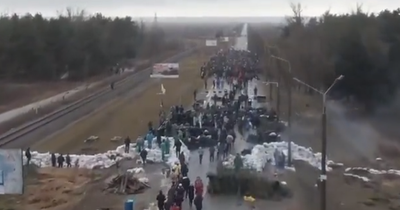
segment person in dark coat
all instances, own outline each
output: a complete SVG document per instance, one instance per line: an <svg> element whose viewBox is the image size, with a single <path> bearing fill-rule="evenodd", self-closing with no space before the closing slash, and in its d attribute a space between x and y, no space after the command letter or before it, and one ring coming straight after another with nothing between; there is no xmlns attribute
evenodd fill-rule
<svg viewBox="0 0 400 210"><path fill-rule="evenodd" d="M63 167L63 162L64 164L65 159L62 154L60 154L57 159L58 167L61 168Z"/></svg>
<svg viewBox="0 0 400 210"><path fill-rule="evenodd" d="M202 208L203 204L202 206L203 199L202 195L198 194L194 199L194 204L196 208L196 210L202 210Z"/></svg>
<svg viewBox="0 0 400 210"><path fill-rule="evenodd" d="M182 152L181 152L178 157L179 157L180 162L181 166L183 163L184 165L186 161L184 160L186 160L185 157L184 153Z"/></svg>
<svg viewBox="0 0 400 210"><path fill-rule="evenodd" d="M52 167L56 167L57 158L56 157L54 153L51 153L51 161Z"/></svg>
<svg viewBox="0 0 400 210"><path fill-rule="evenodd" d="M209 148L209 160L210 162L214 162L215 148L216 147L212 146Z"/></svg>
<svg viewBox="0 0 400 210"><path fill-rule="evenodd" d="M181 152L181 148L182 144L180 140L175 140L175 142L174 147L176 152L176 156L178 156L179 157Z"/></svg>
<svg viewBox="0 0 400 210"><path fill-rule="evenodd" d="M67 154L66 157L66 161L67 167L72 167L71 162L71 158L69 154Z"/></svg>
<svg viewBox="0 0 400 210"><path fill-rule="evenodd" d="M189 197L188 196L190 181L190 179L189 178L185 176L186 177L183 177L181 182L183 187L185 191L185 198Z"/></svg>
<svg viewBox="0 0 400 210"><path fill-rule="evenodd" d="M185 189L183 187L182 183L179 183L177 188L176 189L176 194L177 196L181 196L183 198L185 193Z"/></svg>
<svg viewBox="0 0 400 210"><path fill-rule="evenodd" d="M158 209L160 210L164 210L164 206L166 199L166 197L160 189L159 193L156 198L157 202Z"/></svg>
<svg viewBox="0 0 400 210"><path fill-rule="evenodd" d="M189 187L188 191L189 205L191 209L193 202L194 199L195 189L193 184L190 184Z"/></svg>
<svg viewBox="0 0 400 210"><path fill-rule="evenodd" d="M189 170L187 165L186 164L186 163L182 164L181 165L181 173L182 177L187 177L188 176L188 172Z"/></svg>
<svg viewBox="0 0 400 210"><path fill-rule="evenodd" d="M143 164L143 167L146 163L147 155L148 153L146 149L144 149L140 152L140 156L142 160Z"/></svg>
<svg viewBox="0 0 400 210"><path fill-rule="evenodd" d="M180 208L181 210L182 208L182 203L184 199L184 195L185 191L182 185L183 184L179 184L178 188L176 190L175 202Z"/></svg>
<svg viewBox="0 0 400 210"><path fill-rule="evenodd" d="M125 153L129 153L129 150L131 141L128 135L125 139L124 144L125 144L125 148L124 149Z"/></svg>
<svg viewBox="0 0 400 210"><path fill-rule="evenodd" d="M31 157L30 147L28 147L25 152L25 155L27 159L27 165L31 164L30 163Z"/></svg>
<svg viewBox="0 0 400 210"><path fill-rule="evenodd" d="M164 205L164 207L166 210L170 209L170 207L174 204L175 200L175 194L176 190L174 184L168 191L167 193L168 197L167 195L167 200Z"/></svg>

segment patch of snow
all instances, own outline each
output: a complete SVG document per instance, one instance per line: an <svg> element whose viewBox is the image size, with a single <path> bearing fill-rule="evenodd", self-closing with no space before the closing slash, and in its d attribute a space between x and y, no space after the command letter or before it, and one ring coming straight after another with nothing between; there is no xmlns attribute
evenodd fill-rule
<svg viewBox="0 0 400 210"><path fill-rule="evenodd" d="M134 167L136 168L128 169L127 168L127 172L130 173L136 174L145 173L145 170L143 168L139 167Z"/></svg>
<svg viewBox="0 0 400 210"><path fill-rule="evenodd" d="M365 182L369 182L370 180L370 179L366 177L353 174L349 173L345 173L342 175L347 176L353 177L359 179L360 179Z"/></svg>
<svg viewBox="0 0 400 210"><path fill-rule="evenodd" d="M149 179L146 177L141 177L137 179L139 180L139 181L143 183L149 183Z"/></svg>
<svg viewBox="0 0 400 210"><path fill-rule="evenodd" d="M288 150L288 142L273 142L271 143L265 143L262 145L255 145L252 150L250 154L242 156L243 158L243 163L245 168L254 169L258 171L262 171L268 160L273 164L275 164L275 160L274 155L275 150L281 151L287 158ZM292 160L301 160L307 162L314 167L321 169L321 153L314 153L311 148L307 148L296 144L293 141L291 145L292 153ZM230 156L226 162L222 163L227 167L233 167L233 162L234 156ZM326 168L329 172L332 168L329 166L336 165L344 165L340 163L335 163L328 159ZM287 167L287 169L295 169Z"/></svg>
<svg viewBox="0 0 400 210"><path fill-rule="evenodd" d="M395 169L383 170L379 170L370 168L360 167L350 167L352 168L347 168L346 167L345 172L358 171L364 171L369 173L373 175L376 175L391 174L400 176L400 170Z"/></svg>

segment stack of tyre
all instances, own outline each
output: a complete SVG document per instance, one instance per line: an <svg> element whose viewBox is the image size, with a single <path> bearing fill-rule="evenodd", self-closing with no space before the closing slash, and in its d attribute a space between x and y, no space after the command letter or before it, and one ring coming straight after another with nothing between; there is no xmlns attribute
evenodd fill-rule
<svg viewBox="0 0 400 210"><path fill-rule="evenodd" d="M268 179L266 175L261 173L250 170L242 169L239 173L235 173L233 169L223 168L222 163L215 172L209 172L208 175L209 181L207 191L208 189L208 193L218 195L250 195L256 198L265 199L269 199L276 198L280 199L284 198L288 198L292 196L291 192L287 185L282 183L276 179Z"/></svg>

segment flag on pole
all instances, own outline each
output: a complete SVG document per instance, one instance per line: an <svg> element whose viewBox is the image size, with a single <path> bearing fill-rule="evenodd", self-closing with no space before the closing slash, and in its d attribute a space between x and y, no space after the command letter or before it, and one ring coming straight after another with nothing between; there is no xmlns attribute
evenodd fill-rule
<svg viewBox="0 0 400 210"><path fill-rule="evenodd" d="M163 85L162 83L161 85L161 92L164 96L166 92L166 90Z"/></svg>

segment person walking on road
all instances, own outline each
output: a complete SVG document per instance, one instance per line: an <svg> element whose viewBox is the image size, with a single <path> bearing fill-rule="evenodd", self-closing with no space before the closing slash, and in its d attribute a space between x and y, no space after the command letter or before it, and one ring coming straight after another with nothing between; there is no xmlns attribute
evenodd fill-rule
<svg viewBox="0 0 400 210"><path fill-rule="evenodd" d="M72 167L71 160L71 158L69 154L67 154L65 159L66 161L67 167L69 167L67 168Z"/></svg>
<svg viewBox="0 0 400 210"><path fill-rule="evenodd" d="M181 153L181 149L182 143L181 144L180 140L175 140L175 144L174 144L176 155L178 158L180 154Z"/></svg>
<svg viewBox="0 0 400 210"><path fill-rule="evenodd" d="M202 208L203 204L202 206L203 199L202 195L198 194L197 194L194 200L194 204L196 208L196 210L202 210Z"/></svg>
<svg viewBox="0 0 400 210"><path fill-rule="evenodd" d="M158 210L164 210L164 206L166 199L166 197L160 189L159 193L156 198L157 202Z"/></svg>
<svg viewBox="0 0 400 210"><path fill-rule="evenodd" d="M214 162L215 156L215 147L213 146L209 148L209 160L210 162Z"/></svg>
<svg viewBox="0 0 400 210"><path fill-rule="evenodd" d="M143 166L147 165L146 164L147 157L148 153L146 149L144 149L140 152L140 156L142 160Z"/></svg>
<svg viewBox="0 0 400 210"><path fill-rule="evenodd" d="M181 182L183 187L185 191L185 196L184 194L185 199L188 198L189 194L190 179L189 178L185 176L185 177L182 178Z"/></svg>
<svg viewBox="0 0 400 210"><path fill-rule="evenodd" d="M190 208L192 208L194 198L195 190L194 186L195 185L191 184L189 186L188 196L189 204Z"/></svg>
<svg viewBox="0 0 400 210"><path fill-rule="evenodd" d="M125 139L124 144L125 144L124 151L125 153L129 153L130 145L131 141L128 135Z"/></svg>
<svg viewBox="0 0 400 210"><path fill-rule="evenodd" d="M198 151L199 157L199 163L201 166L203 157L204 153L204 149L201 147L200 146Z"/></svg>

